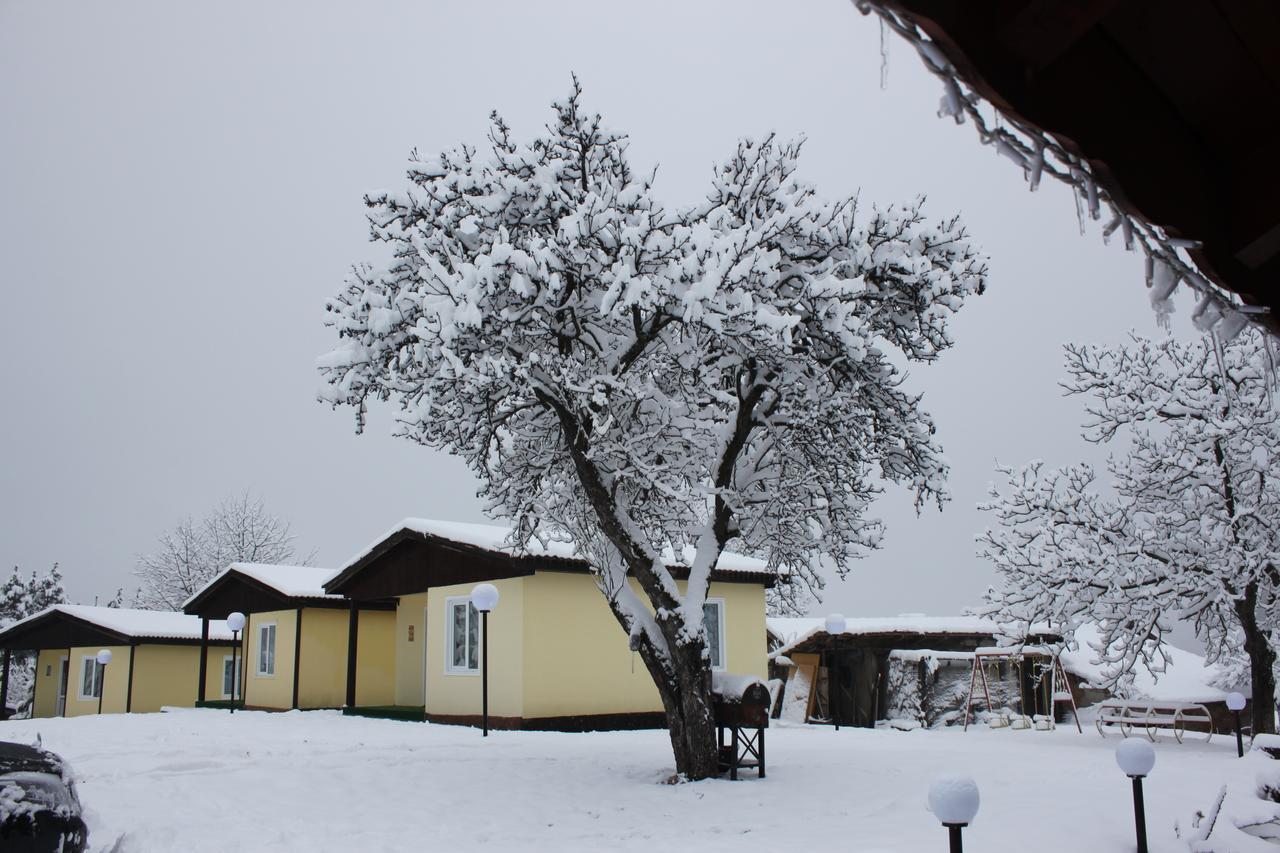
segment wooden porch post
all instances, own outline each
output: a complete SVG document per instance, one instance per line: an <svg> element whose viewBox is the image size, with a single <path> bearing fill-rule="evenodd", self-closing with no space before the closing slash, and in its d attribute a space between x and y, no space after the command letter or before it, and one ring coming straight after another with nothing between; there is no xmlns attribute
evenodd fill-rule
<svg viewBox="0 0 1280 853"><path fill-rule="evenodd" d="M9 680L11 657L11 649L5 648L3 652L3 663L0 669L0 720L4 720L8 719L8 710L7 699Z"/></svg>
<svg viewBox="0 0 1280 853"><path fill-rule="evenodd" d="M357 603L354 599L350 601L347 664L346 706L353 709L356 704L356 673L358 641L358 629L359 611Z"/></svg>
<svg viewBox="0 0 1280 853"><path fill-rule="evenodd" d="M197 700L199 704L203 704L206 700L207 662L209 630L209 619L202 617L202 625ZM132 650L130 665L132 669Z"/></svg>
<svg viewBox="0 0 1280 853"><path fill-rule="evenodd" d="M299 706L300 664L300 654L302 635L303 608L299 607L296 612L295 651L293 666L293 681L292 708L296 710Z"/></svg>
<svg viewBox="0 0 1280 853"><path fill-rule="evenodd" d="M132 697L132 692L134 669L134 662L137 648L136 641L130 643L129 656L129 664L127 682L126 713L131 713Z"/></svg>

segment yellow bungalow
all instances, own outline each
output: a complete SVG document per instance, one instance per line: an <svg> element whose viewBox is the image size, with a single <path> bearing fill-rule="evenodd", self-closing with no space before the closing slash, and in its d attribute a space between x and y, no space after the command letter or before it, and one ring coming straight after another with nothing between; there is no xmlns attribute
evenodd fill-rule
<svg viewBox="0 0 1280 853"><path fill-rule="evenodd" d="M7 693L11 651L37 651L32 717L78 716L83 714L158 711L163 706L192 707L205 689L226 690L229 683L221 672L200 674L201 684L196 684L202 645L231 653L232 635L221 620L202 627L200 619L179 613L61 604L16 622L0 632L0 649L4 650L0 681L0 697ZM98 653L105 649L113 653L106 667L97 662Z"/></svg>
<svg viewBox="0 0 1280 853"><path fill-rule="evenodd" d="M337 708L344 706L348 679L348 649L358 634L358 677L354 687L358 701L367 705L385 705L394 702L394 655L392 645L395 622L394 603L380 601L352 602L340 595L326 593L322 584L335 574L331 569L301 566L236 563L226 568L184 604L184 612L208 624L213 619L224 619L234 611L246 615L241 658L236 698L243 707L262 710ZM201 646L200 671L231 666L231 652L218 650L212 663L207 646ZM203 694L197 698L200 704L220 705L230 696L223 694L212 701Z"/></svg>
<svg viewBox="0 0 1280 853"><path fill-rule="evenodd" d="M349 691L345 712L478 725L481 713L480 634L477 615L467 598L476 582L492 582L500 592L500 603L488 617L490 725L506 728L576 730L662 726L662 703L647 671L614 618L586 563L564 542L532 547L528 553L516 553L506 544L508 528L407 518L324 584L325 590L361 602L394 601L394 693L389 707L370 707ZM725 553L712 577L706 609L712 669L767 678L765 591L776 579L762 561ZM672 566L677 579L688 570ZM365 666L362 653L355 668Z"/></svg>

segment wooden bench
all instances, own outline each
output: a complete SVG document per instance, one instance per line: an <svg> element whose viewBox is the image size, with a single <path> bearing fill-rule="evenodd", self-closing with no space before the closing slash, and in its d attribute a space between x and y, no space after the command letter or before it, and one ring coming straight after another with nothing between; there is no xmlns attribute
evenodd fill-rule
<svg viewBox="0 0 1280 853"><path fill-rule="evenodd" d="M1210 740L1215 731L1211 714L1204 705L1195 703L1163 702L1148 700L1126 700L1112 699L1100 703L1095 724L1100 734L1105 737L1104 727L1119 726L1123 737L1128 737L1134 727L1144 728L1146 735L1154 742L1160 729L1172 732L1177 742L1181 743L1189 725L1206 725L1206 741Z"/></svg>

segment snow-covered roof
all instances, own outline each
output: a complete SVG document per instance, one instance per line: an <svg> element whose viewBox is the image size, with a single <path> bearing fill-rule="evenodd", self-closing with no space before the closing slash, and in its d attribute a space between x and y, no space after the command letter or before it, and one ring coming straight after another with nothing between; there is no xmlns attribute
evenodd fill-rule
<svg viewBox="0 0 1280 853"><path fill-rule="evenodd" d="M1174 647L1169 650L1169 661L1164 672L1155 676L1140 665L1134 669L1133 689L1140 697L1158 701L1213 702L1224 700L1228 692L1212 685L1223 673L1221 667L1207 664L1204 657L1189 651ZM1062 651L1061 659L1065 670L1099 686L1104 682L1103 671L1107 667L1097 662L1098 654L1094 647L1099 646L1101 641L1097 626L1084 624L1074 632L1079 648L1074 651Z"/></svg>
<svg viewBox="0 0 1280 853"><path fill-rule="evenodd" d="M236 573L252 579L288 597L295 598L320 598L340 600L343 596L326 593L323 585L337 573L334 569L304 566L237 562L229 565L183 603L185 607L204 594L206 590L218 583L230 574Z"/></svg>
<svg viewBox="0 0 1280 853"><path fill-rule="evenodd" d="M999 628L998 623L985 617L969 616L929 616L922 614L904 614L893 617L846 617L846 627L841 636L866 636L908 634L930 636L995 636ZM776 654L785 654L801 643L819 633L826 633L825 617L768 617L767 626L785 642Z"/></svg>
<svg viewBox="0 0 1280 853"><path fill-rule="evenodd" d="M391 537L403 531L409 531L512 556L542 556L577 561L584 561L573 544L557 540L543 542L533 539L523 548L516 548L509 543L510 526L446 521L418 518L406 518L347 562L343 571L365 559ZM723 552L717 563L717 570L766 576L774 575L764 560L730 552ZM671 566L688 565L694 555L691 547L677 559L670 552L664 555Z"/></svg>
<svg viewBox="0 0 1280 853"><path fill-rule="evenodd" d="M54 613L61 613L131 639L170 639L197 640L201 638L202 625L199 617L171 611L158 611L71 604L57 604L11 624L0 633L8 634ZM209 636L211 640L232 640L233 636L223 620L210 620Z"/></svg>

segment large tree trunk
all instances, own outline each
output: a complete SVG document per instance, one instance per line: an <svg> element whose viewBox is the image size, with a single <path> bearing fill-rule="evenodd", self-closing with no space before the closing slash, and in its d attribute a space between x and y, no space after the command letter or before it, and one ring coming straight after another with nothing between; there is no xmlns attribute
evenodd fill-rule
<svg viewBox="0 0 1280 853"><path fill-rule="evenodd" d="M1252 696L1251 700L1253 733L1275 733L1276 689L1275 670L1276 654L1271 645L1268 632L1259 626L1257 617L1258 587L1256 582L1248 585L1244 596L1235 606L1244 636L1244 648L1250 662Z"/></svg>
<svg viewBox="0 0 1280 853"><path fill-rule="evenodd" d="M710 672L699 648L683 647L673 655L673 659L668 666L645 646L640 651L658 690L663 703L677 774L691 781L712 777L718 774L718 758L711 693Z"/></svg>

